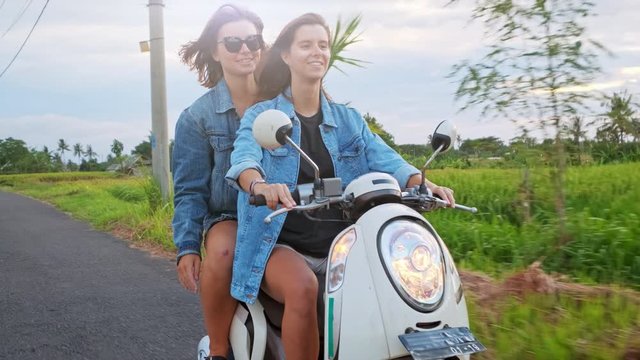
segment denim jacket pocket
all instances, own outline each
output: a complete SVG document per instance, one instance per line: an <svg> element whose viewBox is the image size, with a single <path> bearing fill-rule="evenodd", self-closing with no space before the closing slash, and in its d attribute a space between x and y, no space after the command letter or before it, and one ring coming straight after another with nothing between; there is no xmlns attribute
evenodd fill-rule
<svg viewBox="0 0 640 360"><path fill-rule="evenodd" d="M271 156L278 157L284 157L289 155L289 149L283 146L273 149L267 149L267 150Z"/></svg>
<svg viewBox="0 0 640 360"><path fill-rule="evenodd" d="M233 148L234 138L230 136L224 135L210 135L209 137L210 143L216 152L220 151L220 153Z"/></svg>
<svg viewBox="0 0 640 360"><path fill-rule="evenodd" d="M361 136L356 136L348 142L340 147L339 154L340 152L339 158L351 158L360 156L365 149L365 145L364 141Z"/></svg>
<svg viewBox="0 0 640 360"><path fill-rule="evenodd" d="M297 173L296 171L297 165L292 156L294 151L285 146L274 149L267 149L264 153L264 167L268 182L291 184L293 176L288 176L296 172L296 179L297 177Z"/></svg>
<svg viewBox="0 0 640 360"><path fill-rule="evenodd" d="M350 173L362 174L368 172L367 159L364 155L365 149L365 143L362 137L356 136L340 147L338 159L342 164L344 168L349 170Z"/></svg>

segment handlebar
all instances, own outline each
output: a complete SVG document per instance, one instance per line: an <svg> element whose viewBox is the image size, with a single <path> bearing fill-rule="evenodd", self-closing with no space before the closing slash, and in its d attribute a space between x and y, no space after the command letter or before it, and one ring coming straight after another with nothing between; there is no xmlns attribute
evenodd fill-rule
<svg viewBox="0 0 640 360"><path fill-rule="evenodd" d="M250 195L249 198L249 204L255 206L262 206L266 205L266 198L262 195Z"/></svg>
<svg viewBox="0 0 640 360"><path fill-rule="evenodd" d="M477 213L477 208L475 207L470 207L463 205L457 204L453 206L456 209L466 211L473 213ZM433 196L432 198L436 201L435 202L444 207L448 207L450 203L437 197Z"/></svg>
<svg viewBox="0 0 640 360"><path fill-rule="evenodd" d="M419 211L430 211L439 208L444 208L449 207L449 202L443 200L438 197L431 194L431 191L427 194L418 194L414 191L403 192L402 203ZM282 207L270 213L264 220L265 223L270 223L274 217L290 211L306 211L318 209L332 204L344 202L347 203L351 201L343 196L332 196L319 199L314 199L309 203L295 206L290 209ZM256 206L262 206L266 205L266 198L262 195L249 195L249 204ZM465 206L457 203L453 208L473 213L477 213L477 208ZM292 194L296 203L300 203L300 196L297 188Z"/></svg>
<svg viewBox="0 0 640 360"><path fill-rule="evenodd" d="M271 223L273 217L277 216L284 213L291 211L304 211L313 210L325 207L332 203L336 203L342 201L342 197L338 198L325 198L321 200L316 199L312 203L304 205L297 205L290 209L282 207L272 212L264 218L264 223L268 224Z"/></svg>

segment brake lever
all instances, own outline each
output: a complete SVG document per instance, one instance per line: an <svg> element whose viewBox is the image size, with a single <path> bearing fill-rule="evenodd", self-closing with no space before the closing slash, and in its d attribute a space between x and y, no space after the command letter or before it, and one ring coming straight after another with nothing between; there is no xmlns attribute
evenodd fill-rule
<svg viewBox="0 0 640 360"><path fill-rule="evenodd" d="M273 218L277 216L294 210L296 211L300 211L313 210L318 209L330 204L330 198L325 198L323 199L315 199L312 203L304 205L299 205L292 207L294 208L289 208L283 207L272 212L264 218L263 222L267 224L271 223Z"/></svg>

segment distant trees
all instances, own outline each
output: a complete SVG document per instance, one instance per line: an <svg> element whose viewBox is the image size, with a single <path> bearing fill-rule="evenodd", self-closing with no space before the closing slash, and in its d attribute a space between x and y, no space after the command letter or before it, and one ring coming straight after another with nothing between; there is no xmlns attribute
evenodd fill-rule
<svg viewBox="0 0 640 360"><path fill-rule="evenodd" d="M497 157L502 156L506 153L508 149L501 139L492 136L490 137L486 137L475 139L471 139L463 140L459 148L460 152L465 155L472 155L486 157Z"/></svg>
<svg viewBox="0 0 640 360"><path fill-rule="evenodd" d="M0 140L0 172L10 173L11 172L19 172L25 168L25 163L29 154L29 150L23 140L12 139L11 137L4 140Z"/></svg>
<svg viewBox="0 0 640 360"><path fill-rule="evenodd" d="M152 156L152 150L150 141L146 140L144 141L143 141L139 144L135 146L134 150L130 151L132 155L138 155L142 157L143 159L147 160L151 160Z"/></svg>
<svg viewBox="0 0 640 360"><path fill-rule="evenodd" d="M64 139L59 139L58 142L58 146L57 148L60 154L62 161L64 161L64 152L70 150L69 146L65 141Z"/></svg>
<svg viewBox="0 0 640 360"><path fill-rule="evenodd" d="M378 135L384 140L386 144L395 149L397 149L397 146L392 135L383 129L383 126L378 122L376 118L368 113L367 113L362 116L367 123L369 128L373 133Z"/></svg>
<svg viewBox="0 0 640 360"><path fill-rule="evenodd" d="M601 119L602 124L597 131L597 136L600 140L613 142L619 144L623 143L631 137L634 142L638 140L640 129L640 120L635 109L633 107L632 96L626 92L620 93L615 93L602 105L607 107L607 111L603 115Z"/></svg>
<svg viewBox="0 0 640 360"><path fill-rule="evenodd" d="M111 151L114 155L116 159L117 158L121 157L122 153L124 148L123 143L116 139L114 139L111 145Z"/></svg>
<svg viewBox="0 0 640 360"><path fill-rule="evenodd" d="M97 155L93 150L91 145L87 145L86 147L85 154L89 160L90 161L92 161Z"/></svg>
<svg viewBox="0 0 640 360"><path fill-rule="evenodd" d="M82 146L80 143L76 143L73 147L73 155L77 157L80 162L85 154Z"/></svg>

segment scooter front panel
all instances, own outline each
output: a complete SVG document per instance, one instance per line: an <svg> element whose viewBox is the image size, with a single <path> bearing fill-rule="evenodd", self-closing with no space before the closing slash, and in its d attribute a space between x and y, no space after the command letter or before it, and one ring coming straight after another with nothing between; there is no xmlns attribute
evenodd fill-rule
<svg viewBox="0 0 640 360"><path fill-rule="evenodd" d="M433 329L441 328L446 325L453 327L468 327L468 316L464 298L457 302L448 269L445 275L444 292L440 306L435 310L427 313L418 311L407 304L401 297L393 286L386 272L378 251L378 232L385 223L395 218L413 218L426 224L429 228L433 229L423 216L411 209L399 204L384 204L371 209L360 218L357 223L362 230L362 238L358 239L365 244L369 270L374 283L375 295L381 309L380 313L385 331L385 336L391 359L408 354L397 336L403 334L409 329L422 330L418 324L433 326ZM444 256L445 268L449 268L450 256ZM441 246L446 246L433 231Z"/></svg>
<svg viewBox="0 0 640 360"><path fill-rule="evenodd" d="M356 233L358 237L349 253L346 265L344 281L340 289L328 295L325 307L325 339L330 339L334 332L339 331L336 355L329 348L331 342L325 341L325 359L331 359L338 355L340 359L387 359L389 355L383 321L380 312L380 306L377 300L373 279L369 271L365 246L361 236L361 230L356 225Z"/></svg>

